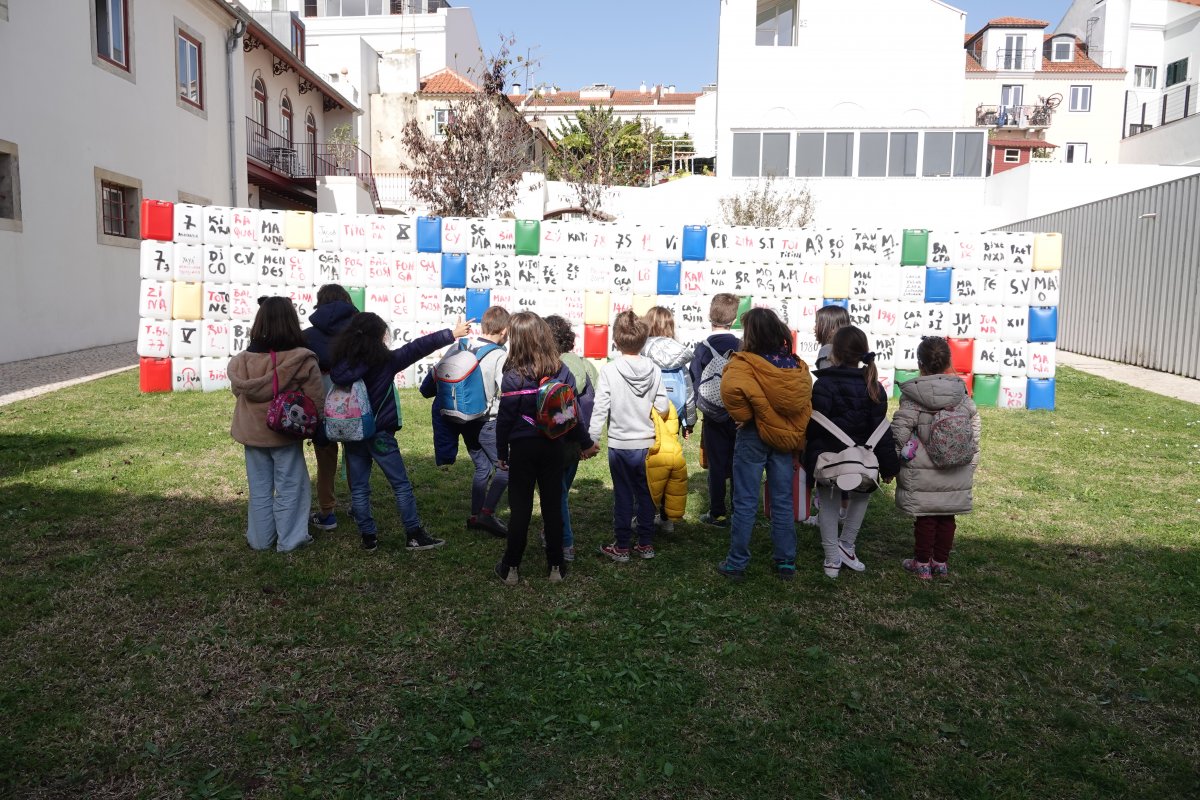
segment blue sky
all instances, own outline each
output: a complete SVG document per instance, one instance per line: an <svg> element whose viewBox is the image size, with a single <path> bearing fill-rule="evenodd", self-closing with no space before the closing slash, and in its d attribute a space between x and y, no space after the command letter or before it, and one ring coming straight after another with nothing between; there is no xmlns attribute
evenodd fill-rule
<svg viewBox="0 0 1200 800"><path fill-rule="evenodd" d="M521 55L529 47L540 64L530 83L553 83L571 91L595 82L605 82L621 88L636 88L640 82L676 84L679 91L695 91L716 78L716 34L719 0L490 0L451 0L453 6L471 7L484 51L493 51L502 34L515 34ZM1031 17L1048 21L1055 27L1070 4L1068 0L952 0L950 4L968 12L966 29L972 33L990 19L1003 16Z"/></svg>

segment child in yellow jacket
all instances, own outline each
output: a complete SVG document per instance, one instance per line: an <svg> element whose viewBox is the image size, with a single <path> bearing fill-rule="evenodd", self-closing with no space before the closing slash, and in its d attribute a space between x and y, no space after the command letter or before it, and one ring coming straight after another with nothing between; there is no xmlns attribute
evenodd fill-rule
<svg viewBox="0 0 1200 800"><path fill-rule="evenodd" d="M655 506L659 511L659 528L664 532L674 531L674 521L684 518L688 488L688 472L682 444L679 435L680 422L675 404L670 404L666 419L654 408L651 413L655 425L656 443L649 451L646 462L647 481Z"/></svg>

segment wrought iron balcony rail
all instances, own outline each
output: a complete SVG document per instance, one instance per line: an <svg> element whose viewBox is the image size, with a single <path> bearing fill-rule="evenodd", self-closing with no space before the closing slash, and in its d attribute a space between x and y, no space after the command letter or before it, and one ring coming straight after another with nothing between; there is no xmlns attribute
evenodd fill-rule
<svg viewBox="0 0 1200 800"><path fill-rule="evenodd" d="M1028 71L1037 69L1042 55L1039 49L1005 49L995 51L992 68L996 70L1011 70Z"/></svg>
<svg viewBox="0 0 1200 800"><path fill-rule="evenodd" d="M333 176L355 176L368 186L376 208L380 208L379 196L372 169L371 156L354 144L333 142L296 142L250 118L246 117L246 145L247 157L281 175L295 179L310 179Z"/></svg>
<svg viewBox="0 0 1200 800"><path fill-rule="evenodd" d="M1012 128L1024 128L1047 127L1051 124L1054 110L1044 105L981 105L977 106L976 117L976 125Z"/></svg>
<svg viewBox="0 0 1200 800"><path fill-rule="evenodd" d="M1152 100L1139 102L1137 92L1126 92L1125 128L1121 137L1126 138L1149 131L1156 127L1184 119L1200 111L1200 81L1187 84L1178 84L1168 88Z"/></svg>

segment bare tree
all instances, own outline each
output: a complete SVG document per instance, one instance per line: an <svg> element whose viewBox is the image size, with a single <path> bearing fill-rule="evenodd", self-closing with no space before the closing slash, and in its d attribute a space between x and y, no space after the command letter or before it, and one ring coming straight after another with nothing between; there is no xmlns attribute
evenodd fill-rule
<svg viewBox="0 0 1200 800"><path fill-rule="evenodd" d="M773 177L768 176L742 193L721 198L719 204L726 224L735 225L769 227L805 227L813 221L815 213L815 202L806 184L796 188L776 185Z"/></svg>
<svg viewBox="0 0 1200 800"><path fill-rule="evenodd" d="M433 214L448 216L486 216L510 208L516 200L523 173L533 166L536 134L503 93L514 64L523 64L523 58L511 59L509 53L511 39L503 39L500 49L486 61L481 90L452 102L449 119L437 136L431 135L419 120L410 120L402 129L402 140L412 159L412 195L429 205Z"/></svg>

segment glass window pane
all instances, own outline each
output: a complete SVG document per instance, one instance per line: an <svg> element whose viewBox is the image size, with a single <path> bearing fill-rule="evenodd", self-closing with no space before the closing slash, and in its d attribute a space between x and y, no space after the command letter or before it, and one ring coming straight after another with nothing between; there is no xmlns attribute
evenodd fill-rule
<svg viewBox="0 0 1200 800"><path fill-rule="evenodd" d="M917 132L890 133L890 152L888 173L890 177L916 177L918 136Z"/></svg>
<svg viewBox="0 0 1200 800"><path fill-rule="evenodd" d="M762 176L785 177L789 175L789 163L790 133L764 133L762 145Z"/></svg>
<svg viewBox="0 0 1200 800"><path fill-rule="evenodd" d="M865 132L860 135L859 177L882 177L886 176L887 162L888 134L883 132Z"/></svg>
<svg viewBox="0 0 1200 800"><path fill-rule="evenodd" d="M921 174L926 177L947 177L951 175L953 143L953 134L946 132L931 132L925 134L924 160Z"/></svg>
<svg viewBox="0 0 1200 800"><path fill-rule="evenodd" d="M829 133L826 137L825 172L826 177L847 177L852 175L853 159L853 133Z"/></svg>
<svg viewBox="0 0 1200 800"><path fill-rule="evenodd" d="M110 17L112 45L112 58L121 64L125 64L125 47L124 38L125 34L124 9L124 0L110 0L110 6L111 10Z"/></svg>
<svg viewBox="0 0 1200 800"><path fill-rule="evenodd" d="M735 133L733 141L733 155L732 176L737 177L759 177L761 135L757 133Z"/></svg>
<svg viewBox="0 0 1200 800"><path fill-rule="evenodd" d="M954 172L954 177L980 177L982 173L982 164L984 144L984 134L981 132L955 133Z"/></svg>
<svg viewBox="0 0 1200 800"><path fill-rule="evenodd" d="M791 0L780 4L776 21L777 37L777 46L790 46L794 45L793 36L794 30L795 0Z"/></svg>
<svg viewBox="0 0 1200 800"><path fill-rule="evenodd" d="M796 134L796 142L795 177L819 177L823 175L824 152L824 133L801 132Z"/></svg>

